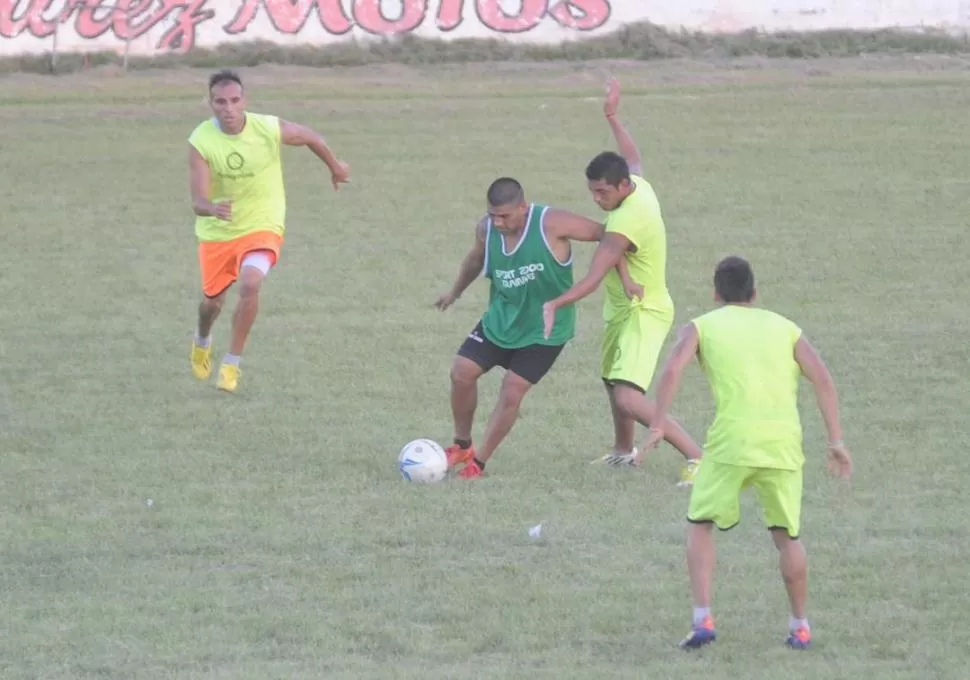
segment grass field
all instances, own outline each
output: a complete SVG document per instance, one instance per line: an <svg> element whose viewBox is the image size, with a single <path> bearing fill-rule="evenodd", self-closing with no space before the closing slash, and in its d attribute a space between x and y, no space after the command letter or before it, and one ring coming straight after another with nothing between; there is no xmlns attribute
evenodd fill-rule
<svg viewBox="0 0 970 680"><path fill-rule="evenodd" d="M740 528L720 536L715 605L721 640L702 654L687 655L675 646L690 624L683 545L687 492L675 488L680 458L665 444L637 471L619 471L586 464L612 443L608 406L597 376L600 293L581 303L578 337L540 388L527 397L522 419L480 482L419 487L401 481L394 462L399 447L414 436L449 441L448 371L454 351L483 309L487 289L481 282L444 315L431 302L450 285L493 177L509 173L524 182L530 198L598 216L581 172L591 155L611 146L600 103L605 65L374 67L329 71L265 66L247 71L251 110L275 113L317 127L354 169L354 183L334 195L324 168L307 151L286 151L290 226L282 261L264 288L262 311L246 353L241 391L230 397L192 379L187 359L199 291L186 171L186 136L205 115L203 71L96 72L65 77L10 76L0 80L5 258L0 274L0 516L0 678L25 678L757 678L963 678L967 669L959 631L966 612L967 479L967 243L970 76L963 61L928 58L851 61L612 64L625 87L624 118L640 143L669 228L669 281L680 324L711 305L711 268L724 254L745 254L756 267L762 303L798 321L826 358L840 386L846 434L858 468L851 485L829 479L822 464L824 431L807 388L803 399L807 457L803 533L809 553L814 651L793 654L782 645L788 613L772 546L749 497ZM698 439L713 415L706 383L694 367L674 408ZM476 437L492 404L500 372L484 380ZM215 352L226 351L229 312L216 326ZM592 248L579 247L577 272L584 273ZM534 542L526 530L542 520L547 532Z"/></svg>

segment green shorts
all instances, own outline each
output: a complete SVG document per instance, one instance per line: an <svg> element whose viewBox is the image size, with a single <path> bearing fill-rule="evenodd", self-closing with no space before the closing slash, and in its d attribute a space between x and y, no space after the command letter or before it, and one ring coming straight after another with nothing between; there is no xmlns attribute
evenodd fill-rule
<svg viewBox="0 0 970 680"><path fill-rule="evenodd" d="M601 375L606 384L626 383L644 392L649 388L664 344L673 322L673 315L635 309L616 320L607 322L601 348Z"/></svg>
<svg viewBox="0 0 970 680"><path fill-rule="evenodd" d="M738 466L703 459L696 473L690 500L687 518L692 523L712 522L721 530L731 529L740 522L740 495L745 488L754 487L759 502L763 510L765 524L770 529L785 529L792 540L799 537L803 478L802 469L792 470Z"/></svg>

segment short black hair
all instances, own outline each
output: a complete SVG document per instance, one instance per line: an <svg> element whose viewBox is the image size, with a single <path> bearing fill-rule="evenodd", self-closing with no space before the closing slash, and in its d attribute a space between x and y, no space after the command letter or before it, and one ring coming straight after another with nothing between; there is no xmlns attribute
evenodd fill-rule
<svg viewBox="0 0 970 680"><path fill-rule="evenodd" d="M209 79L209 90L211 91L213 87L230 82L233 82L237 84L242 88L243 84L240 76L235 71L227 69L225 69L211 75Z"/></svg>
<svg viewBox="0 0 970 680"><path fill-rule="evenodd" d="M738 256L730 256L721 260L717 265L714 276L714 286L719 298L726 303L748 303L753 299L755 292L755 280L752 268L746 259Z"/></svg>
<svg viewBox="0 0 970 680"><path fill-rule="evenodd" d="M610 186L617 187L624 180L631 181L629 166L625 158L616 152L606 151L596 156L588 165L586 169L586 176L588 180L593 181L605 180Z"/></svg>
<svg viewBox="0 0 970 680"><path fill-rule="evenodd" d="M489 205L495 207L521 203L524 199L524 191L522 185L515 179L508 177L502 177L495 180L490 186L487 193L487 200Z"/></svg>

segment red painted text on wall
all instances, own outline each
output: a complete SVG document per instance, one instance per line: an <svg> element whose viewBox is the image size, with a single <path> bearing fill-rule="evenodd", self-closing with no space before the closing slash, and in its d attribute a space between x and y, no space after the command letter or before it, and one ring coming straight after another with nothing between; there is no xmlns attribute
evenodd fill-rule
<svg viewBox="0 0 970 680"><path fill-rule="evenodd" d="M436 30L445 33L456 29L467 20L477 21L486 32L498 34L525 33L548 21L579 31L592 31L605 25L611 14L610 0L522 0L516 12L509 12L502 0L398 0L401 12L391 17L384 12L381 0L240 0L232 5L231 16L218 12L210 0L0 0L0 37L14 38L27 34L37 38L46 38L67 27L84 40L93 40L109 33L121 41L139 38L160 25L165 28L156 45L156 50L186 52L195 47L200 24L219 22L221 33L233 36L247 33L261 12L279 35L299 35L310 22L318 23L328 34L339 36L348 33L355 27L378 37L410 33L432 21Z"/></svg>

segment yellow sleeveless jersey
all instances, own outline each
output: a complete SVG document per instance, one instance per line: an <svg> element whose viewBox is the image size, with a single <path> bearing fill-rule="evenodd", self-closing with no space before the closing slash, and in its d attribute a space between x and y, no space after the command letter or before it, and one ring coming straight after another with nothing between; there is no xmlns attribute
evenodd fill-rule
<svg viewBox="0 0 970 680"><path fill-rule="evenodd" d="M281 147L280 121L276 116L247 113L245 127L239 135L228 135L222 132L216 119L211 119L199 124L189 137L189 141L209 164L211 176L209 200L214 203L233 201L232 220L227 222L214 217L198 216L195 223L196 235L200 241L229 241L257 231L271 231L282 236L285 230L286 204L280 153Z"/></svg>
<svg viewBox="0 0 970 680"><path fill-rule="evenodd" d="M737 305L726 305L692 320L699 336L699 360L710 383L716 405L716 417L708 431L704 449L704 459L741 466L795 470L803 466L802 431L797 400L801 370L794 358L794 348L801 335L801 329L785 317L764 309Z"/></svg>
<svg viewBox="0 0 970 680"><path fill-rule="evenodd" d="M639 308L672 320L674 315L674 305L668 290L666 280L666 260L667 254L666 229L660 205L652 186L642 177L632 174L631 181L635 184L636 190L625 199L619 207L609 213L605 225L606 231L622 234L636 247L636 252L625 254L630 277L644 288L643 299L637 302L627 299L620 277L613 267L605 277L604 318L607 322L628 314L631 308Z"/></svg>

